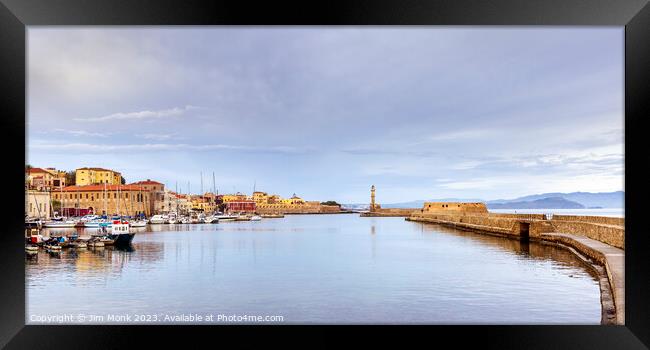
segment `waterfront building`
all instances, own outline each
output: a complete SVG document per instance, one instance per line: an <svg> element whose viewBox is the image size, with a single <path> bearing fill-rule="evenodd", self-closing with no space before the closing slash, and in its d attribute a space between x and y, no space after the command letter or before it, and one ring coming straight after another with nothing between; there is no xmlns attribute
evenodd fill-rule
<svg viewBox="0 0 650 350"><path fill-rule="evenodd" d="M231 201L225 203L226 212L234 213L241 212L256 212L257 208L255 201L246 199L247 200Z"/></svg>
<svg viewBox="0 0 650 350"><path fill-rule="evenodd" d="M53 168L38 168L34 167L26 169L25 173L26 177L26 185L28 189L33 189L41 191L54 190L59 189L66 186L65 171L59 171Z"/></svg>
<svg viewBox="0 0 650 350"><path fill-rule="evenodd" d="M76 169L75 174L75 186L81 186L97 184L103 184L116 185L121 184L122 177L120 172L115 171L108 169L93 167L85 167Z"/></svg>
<svg viewBox="0 0 650 350"><path fill-rule="evenodd" d="M130 216L143 214L147 216L151 216L151 192L142 186L134 185L111 185L105 184L102 185L68 186L58 191L52 191L52 199L61 202L63 215L70 216L83 215L83 213L90 213L111 215L118 214Z"/></svg>
<svg viewBox="0 0 650 350"><path fill-rule="evenodd" d="M268 203L269 196L268 195L266 192L256 191L254 191L252 197L254 202L255 201L257 203Z"/></svg>
<svg viewBox="0 0 650 350"><path fill-rule="evenodd" d="M292 197L288 199L281 199L281 203L287 205L299 205L307 203L303 199L299 197L294 193Z"/></svg>
<svg viewBox="0 0 650 350"><path fill-rule="evenodd" d="M215 212L216 208L216 203L209 198L209 197L198 195L192 196L191 201L193 211L199 211L207 213L211 213ZM235 203L234 201L229 203Z"/></svg>
<svg viewBox="0 0 650 350"><path fill-rule="evenodd" d="M40 191L32 189L28 189L25 193L26 196L25 201L25 216L31 218L39 218L45 220L50 219L51 215L51 201L50 192L46 191Z"/></svg>
<svg viewBox="0 0 650 350"><path fill-rule="evenodd" d="M146 179L146 180L130 183L130 185L139 186L150 192L150 203L149 201L150 212L154 214L159 214L169 212L169 205L170 197L165 197L165 188L164 184L150 179Z"/></svg>
<svg viewBox="0 0 650 350"><path fill-rule="evenodd" d="M226 203L236 201L246 201L251 199L246 195L239 192L238 192L234 194L225 194L220 196L223 203Z"/></svg>

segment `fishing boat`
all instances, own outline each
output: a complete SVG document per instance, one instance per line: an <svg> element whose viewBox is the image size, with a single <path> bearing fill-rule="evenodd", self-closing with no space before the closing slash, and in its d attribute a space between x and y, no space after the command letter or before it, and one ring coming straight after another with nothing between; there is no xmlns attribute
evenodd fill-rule
<svg viewBox="0 0 650 350"><path fill-rule="evenodd" d="M33 244L40 244L44 241L44 237L41 235L40 230L39 230L35 228L29 228L25 230L25 235L26 243Z"/></svg>
<svg viewBox="0 0 650 350"><path fill-rule="evenodd" d="M123 245L121 246L129 245L135 236L135 232L130 232L129 227L129 222L124 220L114 220L111 228L111 232L109 236L113 241L115 245Z"/></svg>

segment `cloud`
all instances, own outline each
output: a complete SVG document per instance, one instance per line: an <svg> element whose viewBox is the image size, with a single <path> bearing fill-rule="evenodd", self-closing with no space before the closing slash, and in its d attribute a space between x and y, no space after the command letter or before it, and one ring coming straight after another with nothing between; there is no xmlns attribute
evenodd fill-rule
<svg viewBox="0 0 650 350"><path fill-rule="evenodd" d="M181 139L183 138L174 133L173 134L151 133L145 133L143 134L135 134L136 137L145 138L143 139L162 141L176 139Z"/></svg>
<svg viewBox="0 0 650 350"><path fill-rule="evenodd" d="M89 137L106 137L112 134L108 132L91 132L83 130L73 130L58 128L55 129L53 129L54 132L59 133L64 133L69 134L74 136ZM51 133L46 131L42 133Z"/></svg>
<svg viewBox="0 0 650 350"><path fill-rule="evenodd" d="M455 131L437 134L429 137L428 140L431 141L451 141L458 140L479 139L483 138L492 137L497 134L498 134L498 130L488 129L469 129L467 130Z"/></svg>
<svg viewBox="0 0 650 350"><path fill-rule="evenodd" d="M271 153L298 154L312 151L311 149L303 148L302 149L286 146L259 147L235 145L217 144L210 144L196 145L179 143L179 144L158 143L152 144L99 144L77 143L60 144L46 143L37 143L29 145L29 149L50 152L68 152L91 153L139 152L170 151L168 152L181 151L217 151L221 150L228 151L239 151L248 152Z"/></svg>
<svg viewBox="0 0 650 350"><path fill-rule="evenodd" d="M74 118L75 121L93 122L97 122L115 120L137 120L154 119L179 116L184 115L187 111L198 108L194 106L188 105L182 108L176 107L169 109L154 111L146 110L142 111L125 113L121 112L98 117L82 118Z"/></svg>

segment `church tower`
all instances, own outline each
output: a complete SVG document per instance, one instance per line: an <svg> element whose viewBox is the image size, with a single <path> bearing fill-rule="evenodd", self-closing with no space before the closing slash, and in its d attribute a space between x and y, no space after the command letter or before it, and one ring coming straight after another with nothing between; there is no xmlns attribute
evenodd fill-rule
<svg viewBox="0 0 650 350"><path fill-rule="evenodd" d="M376 186L372 185L371 190L371 196L370 211L373 212L374 212L376 208L375 201L375 187Z"/></svg>

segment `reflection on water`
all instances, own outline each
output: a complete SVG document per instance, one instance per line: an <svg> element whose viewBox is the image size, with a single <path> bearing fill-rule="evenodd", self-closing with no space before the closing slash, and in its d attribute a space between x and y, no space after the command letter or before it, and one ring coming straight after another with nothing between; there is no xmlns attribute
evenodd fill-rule
<svg viewBox="0 0 650 350"><path fill-rule="evenodd" d="M600 295L597 281L575 256L565 250L548 245L477 234L436 225L408 222L401 218L361 218L356 215L298 215L256 222L229 222L201 225L157 225L139 229L130 251L108 247L97 249L66 249L55 255L40 251L35 257L26 257L28 314L97 313L184 313L205 312L217 314L282 315L286 323L564 323L597 324L600 320ZM53 297L67 302L51 303ZM70 232L77 229L57 230Z"/></svg>

